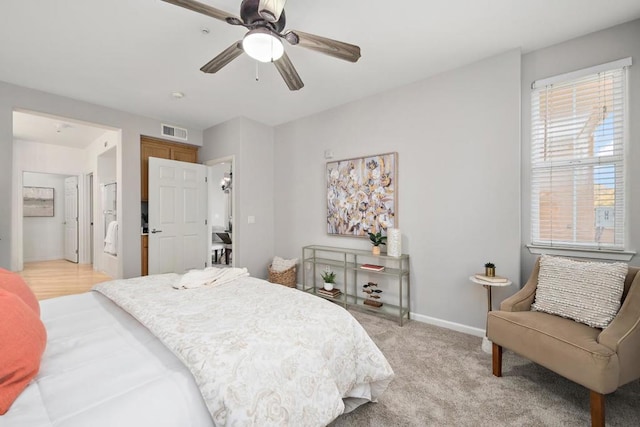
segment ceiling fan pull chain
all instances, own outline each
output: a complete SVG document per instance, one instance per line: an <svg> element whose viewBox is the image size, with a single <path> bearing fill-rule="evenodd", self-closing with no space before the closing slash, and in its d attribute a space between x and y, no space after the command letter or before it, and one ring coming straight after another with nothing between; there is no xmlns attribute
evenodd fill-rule
<svg viewBox="0 0 640 427"><path fill-rule="evenodd" d="M256 60L255 62L255 78L256 82L259 82L259 64Z"/></svg>

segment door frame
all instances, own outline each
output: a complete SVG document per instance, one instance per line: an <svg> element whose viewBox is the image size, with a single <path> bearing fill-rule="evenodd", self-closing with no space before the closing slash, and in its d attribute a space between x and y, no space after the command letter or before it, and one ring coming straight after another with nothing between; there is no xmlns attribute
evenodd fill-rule
<svg viewBox="0 0 640 427"><path fill-rule="evenodd" d="M80 186L80 176L69 176L64 179L64 211L63 215L64 221L64 259L77 264L79 263L81 242L80 235L80 211L79 204L81 196L79 188ZM70 242L68 240L68 226L67 221L71 219L75 224L72 224L72 228L75 229L73 233L75 238L73 243L74 259L70 259L67 250ZM67 183L68 180L74 180L73 183L75 188L72 188L72 199L75 211L70 219L69 219L68 204L69 201L67 191L68 190Z"/></svg>
<svg viewBox="0 0 640 427"><path fill-rule="evenodd" d="M237 225L236 219L238 215L236 207L237 177L237 170L235 160L235 155L232 155L210 160L204 162L204 165L207 166L207 176L210 177L211 166L212 166L222 163L231 163L231 170L233 174L231 197L231 204L232 218L231 222L232 238L232 259L231 266L235 267L239 255L238 251L239 247L238 243L240 234ZM213 235L211 220L209 221L211 214L210 209L207 210L208 226L209 237ZM210 264L212 257L211 242L208 243L208 257L207 259ZM207 190L209 196L212 188L219 184L215 182L209 182Z"/></svg>
<svg viewBox="0 0 640 427"><path fill-rule="evenodd" d="M89 265L94 265L95 254L94 241L94 226L95 222L94 213L94 172L90 172L85 175L85 201L86 199L84 215L86 215L85 226L85 243L83 257Z"/></svg>
<svg viewBox="0 0 640 427"><path fill-rule="evenodd" d="M12 221L13 225L12 252L12 256L11 271L22 271L24 268L24 248L23 239L24 235L23 206L23 197L24 173L34 173L48 175L55 175L67 177L75 176L78 180L78 206L79 212L83 212L85 202L84 193L84 181L81 173L58 171L30 170L24 170L14 169L14 182L12 194L13 202L13 207ZM85 263L84 257L82 256L84 248L84 236L80 236L84 230L84 217L80 214L78 218L79 224L78 230L79 232L79 264ZM60 195L55 195L55 197L60 197Z"/></svg>

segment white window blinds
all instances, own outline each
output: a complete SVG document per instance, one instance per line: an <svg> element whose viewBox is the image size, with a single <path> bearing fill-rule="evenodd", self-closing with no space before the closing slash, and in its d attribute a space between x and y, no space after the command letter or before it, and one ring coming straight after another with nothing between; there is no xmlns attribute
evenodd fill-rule
<svg viewBox="0 0 640 427"><path fill-rule="evenodd" d="M532 112L531 195L532 245L588 249L600 249L623 250L625 246L625 191L624 186L626 107L627 88L626 67L619 67L564 80L558 80L541 85L535 84L531 94Z"/></svg>

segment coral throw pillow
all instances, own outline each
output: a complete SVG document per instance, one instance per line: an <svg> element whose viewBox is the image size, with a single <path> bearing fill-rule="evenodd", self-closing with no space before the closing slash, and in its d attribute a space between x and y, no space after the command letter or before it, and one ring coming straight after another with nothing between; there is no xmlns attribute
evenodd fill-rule
<svg viewBox="0 0 640 427"><path fill-rule="evenodd" d="M0 288L12 293L18 296L40 316L40 307L36 296L24 281L20 275L4 269L0 268Z"/></svg>
<svg viewBox="0 0 640 427"><path fill-rule="evenodd" d="M46 345L46 330L38 315L18 296L10 292L0 289L0 415L5 414L16 399L38 372L42 355Z"/></svg>

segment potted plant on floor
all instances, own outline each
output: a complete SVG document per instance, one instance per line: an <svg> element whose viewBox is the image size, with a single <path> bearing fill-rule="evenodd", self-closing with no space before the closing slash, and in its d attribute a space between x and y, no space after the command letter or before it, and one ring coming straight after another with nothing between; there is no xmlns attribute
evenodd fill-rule
<svg viewBox="0 0 640 427"><path fill-rule="evenodd" d="M375 234L370 232L368 233L371 241L373 245L372 251L373 255L380 255L380 245L384 245L386 244L387 236L383 236L381 231L380 231L376 233Z"/></svg>
<svg viewBox="0 0 640 427"><path fill-rule="evenodd" d="M322 273L321 276L323 278L324 284L324 289L328 291L329 291L333 290L335 283L335 277L336 277L335 273L327 269L327 270Z"/></svg>

